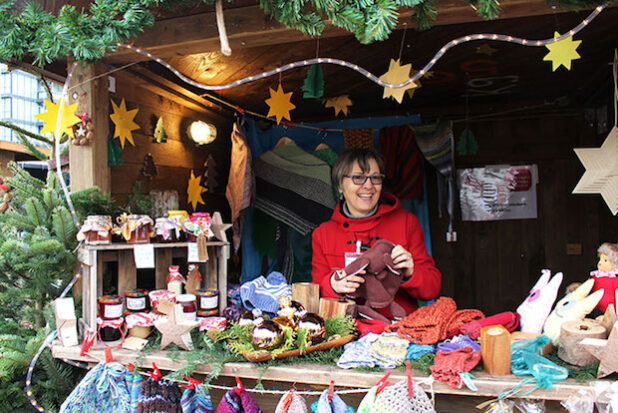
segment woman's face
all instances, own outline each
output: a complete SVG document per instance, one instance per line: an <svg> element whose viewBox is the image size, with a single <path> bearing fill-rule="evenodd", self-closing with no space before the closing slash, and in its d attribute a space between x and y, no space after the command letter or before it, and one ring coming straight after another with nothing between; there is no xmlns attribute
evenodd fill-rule
<svg viewBox="0 0 618 413"><path fill-rule="evenodd" d="M350 177L344 176L339 189L342 193L347 205L349 212L354 216L364 216L369 214L377 204L382 188L382 184L376 185L371 182L371 179L367 179L362 185L355 185ZM369 170L363 172L356 160L347 175L364 175L368 176L377 175L381 173L377 162L374 158L369 161Z"/></svg>

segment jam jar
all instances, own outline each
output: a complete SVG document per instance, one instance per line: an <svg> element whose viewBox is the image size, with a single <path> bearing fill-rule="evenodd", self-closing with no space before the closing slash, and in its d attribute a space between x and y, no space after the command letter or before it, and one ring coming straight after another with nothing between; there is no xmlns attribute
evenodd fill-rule
<svg viewBox="0 0 618 413"><path fill-rule="evenodd" d="M186 320L192 321L196 321L197 317L197 313L196 296L193 294L181 294L176 297L176 302L182 305L184 316Z"/></svg>
<svg viewBox="0 0 618 413"><path fill-rule="evenodd" d="M155 230L155 239L157 243L162 243L178 242L177 230L176 226L174 222L168 218L156 218L154 230Z"/></svg>
<svg viewBox="0 0 618 413"><path fill-rule="evenodd" d="M154 223L150 217L146 215L129 215L123 214L117 218L118 228L115 228L115 232L121 234L128 244L132 244L149 243L152 236L154 236Z"/></svg>
<svg viewBox="0 0 618 413"><path fill-rule="evenodd" d="M148 295L148 291L141 289L132 289L134 290L129 290L124 293L125 299L125 305L126 309L125 314L144 312L148 311L150 308Z"/></svg>
<svg viewBox="0 0 618 413"><path fill-rule="evenodd" d="M187 234L187 242L196 242L198 237L202 235L208 238L214 235L211 229L212 220L209 213L200 212L196 212L190 215L189 220L185 220L183 224L185 230Z"/></svg>
<svg viewBox="0 0 618 413"><path fill-rule="evenodd" d="M144 339L150 335L152 327L154 323L154 317L152 313L140 312L138 313L134 313L127 315L125 319L128 332L129 336L137 337Z"/></svg>
<svg viewBox="0 0 618 413"><path fill-rule="evenodd" d="M98 327L99 336L101 341L105 342L116 341L122 339L123 335L122 327L124 322L122 318L120 318L105 320L99 318L97 321Z"/></svg>
<svg viewBox="0 0 618 413"><path fill-rule="evenodd" d="M161 300L170 301L168 302L175 303L176 301L176 294L170 291L166 290L154 290L149 292L150 303L153 311L160 314L162 313L158 311L158 305Z"/></svg>
<svg viewBox="0 0 618 413"><path fill-rule="evenodd" d="M97 215L89 215L86 219L77 236L78 241L83 241L89 245L111 244L112 226L111 216Z"/></svg>
<svg viewBox="0 0 618 413"><path fill-rule="evenodd" d="M122 297L115 295L107 295L98 298L98 314L101 319L106 320L116 319L123 316L123 310Z"/></svg>
<svg viewBox="0 0 618 413"><path fill-rule="evenodd" d="M199 299L198 306L200 311L209 311L218 309L218 290L198 289L195 293Z"/></svg>
<svg viewBox="0 0 618 413"><path fill-rule="evenodd" d="M168 210L167 213L168 219L174 226L176 230L175 231L177 241L182 242L186 240L186 235L184 231L184 224L183 226L185 220L189 220L189 215L187 211L183 210Z"/></svg>
<svg viewBox="0 0 618 413"><path fill-rule="evenodd" d="M203 311L198 311L197 314L198 319L202 319L211 317L218 316L218 309L213 309L215 310Z"/></svg>

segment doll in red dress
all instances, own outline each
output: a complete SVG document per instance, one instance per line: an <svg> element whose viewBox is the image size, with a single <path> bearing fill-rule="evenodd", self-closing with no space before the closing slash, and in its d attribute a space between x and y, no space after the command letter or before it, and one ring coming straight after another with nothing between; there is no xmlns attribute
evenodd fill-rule
<svg viewBox="0 0 618 413"><path fill-rule="evenodd" d="M603 243L598 250L599 260L597 266L597 270L590 273L591 277L595 280L592 292L603 289L605 293L595 308L605 314L608 304L613 304L615 309L616 303L616 291L618 287L618 244L608 243Z"/></svg>

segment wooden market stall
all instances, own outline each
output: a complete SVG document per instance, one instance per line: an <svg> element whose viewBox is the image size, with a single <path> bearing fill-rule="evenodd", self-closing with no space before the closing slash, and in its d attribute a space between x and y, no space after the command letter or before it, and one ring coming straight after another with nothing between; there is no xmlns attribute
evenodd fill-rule
<svg viewBox="0 0 618 413"><path fill-rule="evenodd" d="M596 249L603 241L616 241L618 222L599 196L575 196L570 193L584 171L572 150L578 147L599 147L612 125L609 66L618 38L614 26L618 9L609 7L580 34L582 60L575 60L570 71L552 71L549 62L542 62L547 50L504 43L472 42L452 49L402 104L382 99L382 89L339 67L324 65L325 87L330 96L350 95L353 101L349 115L357 118L417 114L424 120L453 119L456 138L467 128L473 130L479 147L475 154L455 154L456 168L504 164L537 164L539 173L537 219L478 222L465 222L456 214L454 223L458 241L446 241L448 217L438 214L434 175L426 176L433 256L443 276L441 295L452 297L460 308L479 308L488 315L517 308L544 267L565 271L565 284L586 279L596 263ZM294 70L232 89L205 92L178 79L168 68L122 48L94 65L78 68L72 80L78 91L70 97L75 102L81 100L96 126L94 143L89 146L71 146L71 183L74 190L96 185L121 201L131 196L135 181L141 182L144 190L178 191L179 208L187 208L186 187L190 174L208 174L216 182L204 195L198 211L220 211L227 223L231 214L224 194L230 160L232 126L241 111L266 114L268 91L279 83L294 93L292 122L313 122L333 119L332 112L317 100L301 100L300 89L307 71ZM351 61L378 75L386 70L389 60L398 56L418 70L450 39L473 33L500 33L533 39L548 38L547 26L566 32L587 17L587 13L557 13L538 0L516 0L503 3L500 21L481 21L467 5L443 0L435 28L421 33L404 27L405 12L390 40L363 46L348 33L328 25L318 42L266 18L254 1L242 1L226 7L224 14L233 55L221 55L213 7L160 15L156 24L133 42L191 78L206 84L222 84L318 55ZM383 374L309 365L271 367L265 373L249 363L229 363L220 375L324 387L333 379L342 387L372 387ZM108 167L109 112L123 100L129 110L138 109L135 121L139 126L133 133L134 146L126 142L122 154L124 164ZM477 393L435 382L432 389L438 394L494 397L518 384L520 377L477 375ZM84 279L86 324L91 326L96 315L92 297L105 294L98 255L88 250L81 260L96 269ZM108 258L132 276L118 276L119 291L139 286L142 281L160 288L163 270L171 261L171 253L161 259L149 281L139 280L129 258ZM199 120L214 124L218 138L210 145L198 146L186 136L189 123ZM229 243L216 244L218 288L240 271L229 259ZM558 401L587 386L568 379L551 390L535 390L533 398ZM80 356L79 347L64 347L56 342L52 349L55 357L92 363L105 358L102 347L91 350L94 356ZM155 360L160 368L173 371L181 366L160 351L145 356L144 365ZM162 118L168 142L156 142L155 129ZM135 361L135 354L119 349L114 356L121 362ZM142 172L148 154L156 166L156 175ZM196 373L209 373L209 366L200 366ZM392 377L398 380L406 376L397 370Z"/></svg>

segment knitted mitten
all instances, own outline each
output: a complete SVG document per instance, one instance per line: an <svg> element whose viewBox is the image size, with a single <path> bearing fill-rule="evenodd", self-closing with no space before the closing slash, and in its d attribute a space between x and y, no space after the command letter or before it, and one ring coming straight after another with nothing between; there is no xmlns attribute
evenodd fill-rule
<svg viewBox="0 0 618 413"><path fill-rule="evenodd" d="M469 371L477 365L481 358L481 353L473 350L470 346L464 348L448 352L438 351L434 360L434 364L431 368L432 374L435 379L445 382L452 388L458 388L461 383L460 373Z"/></svg>
<svg viewBox="0 0 618 413"><path fill-rule="evenodd" d="M274 413L308 413L308 411L305 399L301 396L297 394L293 394L291 402L286 410L284 408L285 402L289 394L284 394L286 395L282 396L277 405Z"/></svg>
<svg viewBox="0 0 618 413"><path fill-rule="evenodd" d="M392 363L388 363L377 359L369 354L369 349L377 340L379 336L377 334L369 333L362 337L357 341L348 343L344 347L344 352L337 362L338 367L346 369L360 367L373 367L375 366L387 369L396 367L396 365Z"/></svg>
<svg viewBox="0 0 618 413"><path fill-rule="evenodd" d="M397 366L403 364L406 356L408 347L410 343L408 340L398 337L396 333L382 333L369 349L369 354L375 358L386 363L393 364Z"/></svg>
<svg viewBox="0 0 618 413"><path fill-rule="evenodd" d="M514 331L519 326L520 314L516 312L503 312L498 314L488 317L470 322L462 326L460 330L462 334L467 334L471 339L475 340L480 337L480 331L482 327L498 325L502 325L510 332Z"/></svg>

